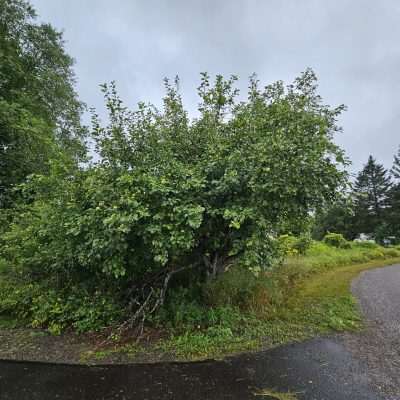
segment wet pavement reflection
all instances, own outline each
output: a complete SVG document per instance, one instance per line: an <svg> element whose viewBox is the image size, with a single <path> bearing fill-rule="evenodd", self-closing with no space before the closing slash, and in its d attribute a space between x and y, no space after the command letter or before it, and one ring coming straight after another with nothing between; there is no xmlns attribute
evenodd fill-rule
<svg viewBox="0 0 400 400"><path fill-rule="evenodd" d="M175 363L92 366L51 364L0 360L0 400L7 400L129 400L172 399L176 400L253 399L272 399L272 397L254 395L260 390L266 388L280 392L293 392L299 400L373 400L384 399L369 387L366 372L363 368L346 350L338 338L320 338L262 352L242 355L219 361L208 361L192 363Z"/></svg>

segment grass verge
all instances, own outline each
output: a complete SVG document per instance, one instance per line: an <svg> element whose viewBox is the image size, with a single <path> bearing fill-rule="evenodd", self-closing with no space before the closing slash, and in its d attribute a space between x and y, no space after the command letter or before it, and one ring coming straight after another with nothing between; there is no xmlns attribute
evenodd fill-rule
<svg viewBox="0 0 400 400"><path fill-rule="evenodd" d="M268 348L333 332L357 330L362 327L362 320L355 300L350 293L350 282L362 271L400 262L400 249L391 248L387 249L376 246L370 248L356 245L346 249L338 249L316 241L305 256L290 257L283 266L258 278L242 269L233 269L207 288L201 303L177 292L176 299L170 298L170 309L149 327L149 335L140 344L128 337L118 339L111 345L105 346L93 344L85 347L77 358L83 363L122 362L146 362L168 360L196 360L210 358L220 358L232 354ZM0 329L17 328L17 321L9 316L0 314Z"/></svg>
<svg viewBox="0 0 400 400"><path fill-rule="evenodd" d="M214 326L204 331L187 331L182 334L173 334L167 339L157 344L155 350L172 354L174 358L184 360L195 360L207 358L220 358L228 354L267 348L334 332L349 331L354 331L362 328L362 320L356 301L353 297L350 290L351 281L361 272L370 269L400 263L400 257L378 258L367 262L348 265L321 266L317 268L304 257L301 267L298 260L294 260L297 275L292 282L288 284L283 300L274 305L270 304L266 313L242 313L236 322L236 326ZM293 270L293 263L286 266L289 270ZM286 277L290 281L290 271Z"/></svg>

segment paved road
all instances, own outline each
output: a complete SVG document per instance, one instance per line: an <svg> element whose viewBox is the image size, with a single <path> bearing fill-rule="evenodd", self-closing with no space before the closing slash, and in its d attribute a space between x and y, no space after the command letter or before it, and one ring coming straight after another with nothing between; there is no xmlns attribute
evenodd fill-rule
<svg viewBox="0 0 400 400"><path fill-rule="evenodd" d="M369 375L372 383L380 392L384 392L386 399L400 400L400 265L380 269L365 271L353 282L352 287L353 294L359 299L362 311L367 324L367 329L358 335L344 335L344 342L347 348L352 352L353 356L357 358L368 367Z"/></svg>
<svg viewBox="0 0 400 400"><path fill-rule="evenodd" d="M263 352L230 358L223 361L209 361L198 363L169 363L154 365L98 366L93 367L0 361L0 400L111 400L180 399L206 400L229 399L243 400L268 397L255 397L254 393L261 388L273 388L279 391L291 391L296 393L299 400L399 400L396 391L399 387L396 380L400 374L398 367L398 346L400 307L400 265L363 273L353 285L354 293L360 298L362 309L368 321L368 339L363 339L363 334L353 337L349 335L316 339ZM371 338L376 336L379 329L379 339L371 345ZM387 362L380 359L391 356ZM382 341L386 343L381 352ZM362 356L365 349L369 355ZM382 375L386 379L383 386ZM392 340L388 345L385 340Z"/></svg>

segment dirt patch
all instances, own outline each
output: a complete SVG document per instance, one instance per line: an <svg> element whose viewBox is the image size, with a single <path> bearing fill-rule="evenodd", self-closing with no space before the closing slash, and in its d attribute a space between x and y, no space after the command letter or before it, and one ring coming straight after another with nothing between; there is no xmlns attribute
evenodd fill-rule
<svg viewBox="0 0 400 400"><path fill-rule="evenodd" d="M0 330L0 358L2 359L56 362L70 363L79 362L81 353L93 347L94 343L93 338L72 334L66 334L59 336L54 336L43 330L19 328L13 329L4 329Z"/></svg>
<svg viewBox="0 0 400 400"><path fill-rule="evenodd" d="M71 332L64 333L60 335L51 335L47 330L24 328L2 328L0 332L0 359L7 360L34 361L60 363L83 364L107 364L142 363L165 361L173 361L173 355L157 349L157 343L164 337L162 333L154 330L145 332L139 343L133 333L127 332L122 338L118 338L114 341L110 339L108 333L98 334L78 334Z"/></svg>

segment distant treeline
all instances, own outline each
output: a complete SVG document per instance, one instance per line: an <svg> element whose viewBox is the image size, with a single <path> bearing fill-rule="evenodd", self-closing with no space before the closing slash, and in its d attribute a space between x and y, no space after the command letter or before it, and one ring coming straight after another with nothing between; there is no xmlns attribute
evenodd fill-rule
<svg viewBox="0 0 400 400"><path fill-rule="evenodd" d="M400 148L395 156L391 170L385 169L383 165L377 162L373 156L369 156L368 160L364 167L358 174L356 179L349 192L340 197L334 204L317 213L315 222L314 235L317 239L321 238L328 232L335 232L343 234L347 239L352 240L363 235L384 244L400 242Z"/></svg>

